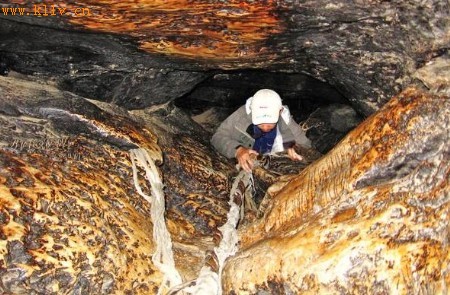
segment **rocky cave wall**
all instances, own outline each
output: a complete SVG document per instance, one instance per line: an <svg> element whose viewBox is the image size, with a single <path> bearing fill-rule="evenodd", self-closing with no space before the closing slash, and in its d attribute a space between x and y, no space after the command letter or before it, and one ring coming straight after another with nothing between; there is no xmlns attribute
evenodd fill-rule
<svg viewBox="0 0 450 295"><path fill-rule="evenodd" d="M194 2L144 2L141 6L130 2L104 2L100 3L62 2L55 6L54 2L11 1L2 5L1 23L0 66L3 72L14 71L25 74L39 75L56 81L60 88L90 98L117 104L129 109L144 108L177 100L192 108L191 101L215 105L214 117L205 122L206 114L197 121L210 130L215 128L222 118L259 88L272 87L283 95L299 122L307 121L304 126L317 149L324 154L362 119L374 112L392 96L411 83L448 94L446 73L449 38L448 3L440 1L379 1L329 2L270 1L264 3L225 1L216 3ZM3 9L26 9L24 15L5 13ZM428 70L419 70L428 64L435 64L434 75L427 74ZM52 9L66 11L43 16L45 8ZM74 13L77 9L88 9L86 14ZM326 106L331 103L338 103L335 109ZM229 101L228 108L223 109L224 101ZM259 70L259 74L250 71Z"/></svg>
<svg viewBox="0 0 450 295"><path fill-rule="evenodd" d="M156 244L149 236L153 226L148 219L150 205L144 202L133 187L128 150L143 145L157 162L166 183L167 225L174 242L175 260L185 282L195 278L216 241L217 228L226 221L228 187L235 172L233 164L215 153L207 140L219 120L257 89L269 85L281 93L305 127L319 150L325 153L363 118L367 119L335 149L305 170L305 163L292 167L281 158L271 164L291 168L284 177L267 171L254 171L263 191L274 182L262 204L265 216L247 215L247 226L239 231L243 248L226 266L223 284L227 293L270 291L274 293L319 290L374 292L396 289L399 293L442 291L449 285L448 264L448 183L448 97L450 93L450 60L448 54L450 39L449 3L444 1L250 1L145 1L62 1L56 5L69 13L58 16L33 15L33 5L50 9L52 1L13 1L1 4L1 8L29 8L30 15L0 15L0 72L6 77L0 77L1 153L1 291L31 294L73 292L83 294L156 293L163 277L150 261ZM348 271L332 279L340 261L360 262L359 275ZM402 270L403 278L391 277L397 281L382 280L383 267L369 262L378 261L389 269ZM301 256L314 266L317 273L297 273ZM398 96L376 116L371 116L397 94L410 85L417 87ZM261 259L269 259L278 265L253 270L252 266L261 266ZM205 120L205 106L214 107L212 119ZM89 8L90 15L75 15L76 8ZM357 257L349 250L356 239L359 245ZM360 227L360 232L338 230L342 227ZM380 283L375 291L365 283ZM317 253L308 244L320 245ZM324 178L326 183L322 192L319 185ZM392 142L392 149L382 144ZM423 216L432 218L427 224Z"/></svg>
<svg viewBox="0 0 450 295"><path fill-rule="evenodd" d="M2 66L26 74L36 73L56 79L62 88L87 97L117 103L130 109L141 108L166 102L189 93L197 84L212 75L211 70L262 69L274 72L303 73L332 85L364 116L370 115L391 97L417 78L425 80L417 71L427 63L447 55L449 40L448 2L426 1L310 1L268 1L263 3L240 1L221 1L216 3L200 1L181 2L169 1L153 1L137 4L133 1L106 1L101 3L59 2L58 7L68 12L61 16L35 16L33 9L35 4L51 6L52 2L12 1L2 4L2 8L25 8L30 15L0 15L2 40L0 49ZM89 15L74 15L77 8L89 8ZM425 82L428 88L443 89L445 84L431 85Z"/></svg>

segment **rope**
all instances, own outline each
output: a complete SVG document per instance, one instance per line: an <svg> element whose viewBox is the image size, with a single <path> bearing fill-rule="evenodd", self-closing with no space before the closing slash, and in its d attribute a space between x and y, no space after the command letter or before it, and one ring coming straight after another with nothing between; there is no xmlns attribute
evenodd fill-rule
<svg viewBox="0 0 450 295"><path fill-rule="evenodd" d="M175 294L182 290L185 294L205 295L222 295L222 290L221 281L223 268L225 261L228 257L233 256L238 250L238 243L237 226L242 217L241 207L243 207L244 201L252 197L253 187L253 180L252 173L241 170L235 179L231 188L229 202L230 208L227 217L227 222L219 228L222 237L218 247L215 247L212 256L213 263L203 266L197 279L189 283L175 287L168 294Z"/></svg>
<svg viewBox="0 0 450 295"><path fill-rule="evenodd" d="M156 250L152 257L152 261L157 268L164 274L163 279L157 294L162 294L162 290L166 287L171 288L182 283L181 277L175 267L173 255L171 238L166 226L164 218L165 206L165 202L163 190L163 184L159 176L158 171L154 162L150 157L145 149L140 148L130 150L130 156L132 163L134 185L137 191L145 200L151 204L151 218L153 225L153 239L156 244ZM138 180L137 166L140 165L145 171L146 178L151 187L151 197L143 192Z"/></svg>
<svg viewBox="0 0 450 295"><path fill-rule="evenodd" d="M229 202L230 208L227 214L227 222L219 228L221 239L219 244L210 255L212 262L205 264L202 268L197 279L190 282L183 283L180 275L175 267L172 248L172 241L164 220L165 202L162 182L155 164L148 154L145 149L140 148L130 150L130 157L132 162L133 178L134 184L137 191L145 200L151 204L151 217L153 225L153 239L156 244L156 250L152 257L152 261L157 268L164 274L163 279L157 294L162 294L162 291L169 287L168 294L175 294L181 291L184 294L207 295L222 295L222 290L221 281L223 268L225 261L228 257L233 256L238 250L238 241L237 228L239 221L243 219L244 206L248 207L253 210L256 206L252 198L253 195L254 185L252 173L241 170L234 180L230 193ZM144 193L139 183L138 176L138 165L142 167L145 171L145 177L149 183L151 188L151 196Z"/></svg>

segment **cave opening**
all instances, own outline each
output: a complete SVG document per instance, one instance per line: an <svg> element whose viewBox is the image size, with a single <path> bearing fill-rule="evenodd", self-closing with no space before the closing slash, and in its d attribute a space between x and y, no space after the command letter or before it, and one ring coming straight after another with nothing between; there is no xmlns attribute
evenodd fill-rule
<svg viewBox="0 0 450 295"><path fill-rule="evenodd" d="M174 100L174 105L185 112L208 132L213 133L220 123L241 106L259 89L267 88L275 90L282 98L283 102L289 109L295 121L303 126L315 149L322 153L329 151L340 139L360 122L363 118L351 105L348 99L330 84L301 73L294 73L272 72L265 70L248 69L236 71L216 71L207 78L194 86L190 92Z"/></svg>

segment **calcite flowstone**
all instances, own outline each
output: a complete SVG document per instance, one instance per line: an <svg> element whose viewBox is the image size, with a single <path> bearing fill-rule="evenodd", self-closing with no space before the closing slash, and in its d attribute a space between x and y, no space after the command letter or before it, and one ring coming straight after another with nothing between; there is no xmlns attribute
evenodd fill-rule
<svg viewBox="0 0 450 295"><path fill-rule="evenodd" d="M407 89L360 125L347 136L330 152L281 187L276 185L264 215L260 220L240 230L241 251L228 261L223 272L223 286L225 294L256 294L265 291L275 294L343 294L445 294L450 286L449 220L450 206L450 101L448 97L438 97L412 89Z"/></svg>

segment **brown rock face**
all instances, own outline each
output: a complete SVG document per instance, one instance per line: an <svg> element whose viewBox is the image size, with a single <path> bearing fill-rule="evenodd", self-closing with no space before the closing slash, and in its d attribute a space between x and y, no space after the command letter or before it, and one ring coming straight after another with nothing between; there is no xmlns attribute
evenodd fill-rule
<svg viewBox="0 0 450 295"><path fill-rule="evenodd" d="M158 287L161 277L156 267L149 263L154 247L151 236L152 224L147 216L150 205L134 193L131 180L130 162L126 146L143 145L155 159L161 160L160 150L156 143L156 138L147 130L140 128L129 118L117 114L114 118L87 101L75 96L67 96L48 85L1 77L0 85L2 112L0 116L1 126L0 177L0 289L2 294L111 294L117 292L153 293ZM135 280L128 280L127 275L134 276Z"/></svg>
<svg viewBox="0 0 450 295"><path fill-rule="evenodd" d="M264 42L272 35L281 32L282 22L273 14L276 7L273 1L264 2L228 1L224 2L188 1L148 1L137 6L135 1L129 0L127 1L117 1L93 2L82 7L86 10L86 15L70 19L70 23L82 26L89 29L102 32L128 34L139 39L140 47L148 52L182 56L181 57L228 60L243 56L247 59L262 60L267 53L261 55L259 51L263 49ZM70 12L80 8L79 4L69 2L66 7ZM125 9L127 13L122 13Z"/></svg>
<svg viewBox="0 0 450 295"><path fill-rule="evenodd" d="M301 171L309 161L290 166L284 157L271 166L286 176L259 168L254 174L259 193L277 179L261 205L265 213L259 220L255 214L240 223L241 251L225 265L222 284L227 294L287 294L308 293L445 294L450 287L449 221L450 161L449 141L450 100L407 87L417 84L435 94L449 95L450 2L446 1L316 0L224 0L216 1L194 0L66 0L13 0L0 3L0 76L0 94L0 294L157 294L163 275L150 259L158 243L151 237L153 225L149 217L151 206L138 195L133 183L128 149L144 147L158 163L165 186L167 227L172 237L175 263L184 283L196 278L201 267L213 263L205 254L217 244L217 228L227 220L229 183L235 167L211 149L209 135L175 107L173 102L196 97L207 105L229 107L240 104L259 88L274 88L299 109L315 110L320 104L343 103L363 117L371 116L328 154ZM334 111L325 110L316 117L330 117L344 134L355 125L343 123ZM141 186L150 190L140 169ZM325 84L334 91L323 91ZM321 140L330 142L317 132Z"/></svg>
<svg viewBox="0 0 450 295"><path fill-rule="evenodd" d="M236 0L218 1L189 0L152 1L116 0L94 1L52 1L14 0L1 4L4 9L0 15L0 74L4 67L23 73L39 73L55 77L63 88L86 97L117 103L129 109L139 109L173 100L189 93L202 81L212 76L210 70L220 71L257 69L280 73L305 74L332 85L349 100L352 106L361 114L368 116L385 104L390 98L416 80L415 72L434 59L447 56L450 41L449 2L440 0L382 1L353 1L339 0L293 1L289 0L269 1ZM444 66L449 68L447 59Z"/></svg>
<svg viewBox="0 0 450 295"><path fill-rule="evenodd" d="M374 293L416 294L421 293L444 294L450 285L450 254L448 246L450 230L448 219L450 211L449 193L450 189L450 99L431 95L409 88L355 129L332 151L311 165L275 194L262 219L240 230L241 251L227 262L223 276L224 293L241 294L255 294L264 290L275 294Z"/></svg>
<svg viewBox="0 0 450 295"><path fill-rule="evenodd" d="M150 216L151 205L138 195L133 183L132 168L128 150L139 146L144 148L158 164L167 166L164 181L167 186L167 225L175 242L173 249L178 270L185 281L194 278L203 263L205 252L214 246L212 232L224 222L228 206L224 199L227 194L227 165L219 160L210 148L174 131L174 126L160 118L170 119L170 116L151 115L151 120L145 122L116 106L98 102L92 103L82 97L59 91L50 83L29 81L11 77L0 77L0 293L5 294L156 294L164 277L152 261L156 243L152 238L153 225ZM144 191L149 194L149 187L144 178L144 171L139 169L139 180ZM151 128L161 133L161 125L167 130L157 137ZM191 128L179 128L184 132L195 134ZM167 158L163 159L161 145ZM174 143L178 148L174 152Z"/></svg>

